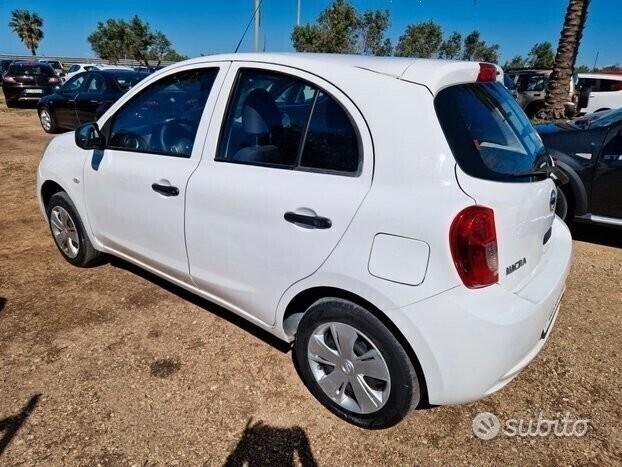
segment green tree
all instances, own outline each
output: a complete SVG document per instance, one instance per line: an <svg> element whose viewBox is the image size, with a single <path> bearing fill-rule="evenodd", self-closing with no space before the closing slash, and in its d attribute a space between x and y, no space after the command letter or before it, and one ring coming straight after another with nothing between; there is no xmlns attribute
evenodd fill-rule
<svg viewBox="0 0 622 467"><path fill-rule="evenodd" d="M345 0L336 0L321 13L316 24L296 26L292 33L292 40L295 49L300 52L352 53L356 51L357 39L357 33L360 27L360 19L354 7Z"/></svg>
<svg viewBox="0 0 622 467"><path fill-rule="evenodd" d="M554 53L550 42L543 42L541 43L536 43L533 47L529 53L528 58L529 66L536 68L552 68L554 63Z"/></svg>
<svg viewBox="0 0 622 467"><path fill-rule="evenodd" d="M431 21L408 25L403 35L399 39L395 51L395 55L407 57L432 58L438 52L442 42L442 30L439 24Z"/></svg>
<svg viewBox="0 0 622 467"><path fill-rule="evenodd" d="M116 64L121 58L132 58L149 67L149 61L157 61L158 66L162 61L176 61L185 59L186 57L177 53L172 47L170 41L163 32L151 30L150 24L141 20L138 16L134 16L128 23L124 20L108 19L105 23L99 22L95 31L89 35L87 39L93 50L98 56Z"/></svg>
<svg viewBox="0 0 622 467"><path fill-rule="evenodd" d="M578 73L587 73L591 71L592 71L590 67L586 65L580 65L575 67L575 72Z"/></svg>
<svg viewBox="0 0 622 467"><path fill-rule="evenodd" d="M368 10L359 15L355 8L346 0L336 0L321 12L316 23L294 27L291 36L294 48L300 52L351 53L358 53L378 55L390 55L392 50L391 41L384 36L390 24L390 13L386 10Z"/></svg>
<svg viewBox="0 0 622 467"><path fill-rule="evenodd" d="M464 41L463 54L462 58L465 60L482 61L493 63L497 63L499 59L499 47L497 44L489 45L484 41L480 39L480 35L479 31L474 31L465 37Z"/></svg>
<svg viewBox="0 0 622 467"><path fill-rule="evenodd" d="M43 26L43 20L37 13L26 10L16 9L11 12L11 19L8 26L13 30L28 49L35 56L41 40L43 39L44 35L42 28Z"/></svg>
<svg viewBox="0 0 622 467"><path fill-rule="evenodd" d="M513 57L510 61L506 61L506 62L503 66L503 70L508 70L527 67L528 63L527 59L526 59L519 55Z"/></svg>
<svg viewBox="0 0 622 467"><path fill-rule="evenodd" d="M537 117L545 119L557 119L565 117L565 104L569 98L570 83L580 43L586 23L588 7L591 0L569 0L561 32L552 72L549 78L545 99L545 106Z"/></svg>
<svg viewBox="0 0 622 467"><path fill-rule="evenodd" d="M361 43L360 48L361 53L382 56L391 55L392 51L392 45L390 39L383 37L390 24L390 14L388 10L369 10L364 12L360 19L360 32L359 34Z"/></svg>
<svg viewBox="0 0 622 467"><path fill-rule="evenodd" d="M445 59L459 59L461 54L462 44L462 35L454 31L441 45L438 52L438 57Z"/></svg>

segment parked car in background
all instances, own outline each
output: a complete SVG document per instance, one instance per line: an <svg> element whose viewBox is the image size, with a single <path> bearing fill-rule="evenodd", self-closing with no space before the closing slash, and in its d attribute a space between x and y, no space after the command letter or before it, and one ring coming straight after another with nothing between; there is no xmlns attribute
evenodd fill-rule
<svg viewBox="0 0 622 467"><path fill-rule="evenodd" d="M578 73L578 88L585 90L589 93L587 105L579 110L580 113L587 114L604 110L614 109L622 107L622 75L614 74L592 73Z"/></svg>
<svg viewBox="0 0 622 467"><path fill-rule="evenodd" d="M78 64L73 64L69 66L66 76L66 80L70 80L74 76L80 73L94 69L96 66L91 63L76 63Z"/></svg>
<svg viewBox="0 0 622 467"><path fill-rule="evenodd" d="M61 79L50 65L46 63L36 62L17 61L10 64L7 71L2 78L3 82L3 90L7 106L14 107L21 103L36 103L41 98L53 92L53 89L61 83Z"/></svg>
<svg viewBox="0 0 622 467"><path fill-rule="evenodd" d="M40 60L41 63L46 63L50 65L54 70L57 75L58 76L64 81L66 74L63 65L60 61L52 60Z"/></svg>
<svg viewBox="0 0 622 467"><path fill-rule="evenodd" d="M5 59L1 60L0 61L0 78L5 74L8 69L9 65L13 62L13 60ZM0 80L0 85L1 83L1 78Z"/></svg>
<svg viewBox="0 0 622 467"><path fill-rule="evenodd" d="M559 191L558 214L562 218L584 222L590 222L622 227L622 108L590 114L565 123L554 123L535 126L559 169L565 173L570 181L561 187Z"/></svg>
<svg viewBox="0 0 622 467"><path fill-rule="evenodd" d="M41 99L38 104L38 112L41 124L44 130L49 133L53 133L63 129L73 129L83 123L95 121L101 115L124 93L145 77L145 75L131 71L120 69L109 69L101 70L93 69L92 71L80 73L69 80L51 94Z"/></svg>
<svg viewBox="0 0 622 467"><path fill-rule="evenodd" d="M515 83L517 94L517 100L529 118L534 118L539 111L544 107L544 101L549 77L552 72L550 69L516 69L506 71L505 75L509 77ZM570 117L574 116L577 110L576 77L572 77L570 84L568 100L565 104L566 115Z"/></svg>
<svg viewBox="0 0 622 467"><path fill-rule="evenodd" d="M53 139L45 150L36 176L40 205L61 255L74 266L93 265L103 253L119 256L220 305L293 345L293 357L300 375L310 392L333 413L358 426L381 429L397 423L421 402L437 405L470 402L499 390L517 376L543 348L556 318L571 260L572 241L567 227L555 215L556 186L547 173L553 168L542 142L517 103L499 81L495 65L485 63L323 54L262 54L213 55L178 63L144 79L96 121Z"/></svg>

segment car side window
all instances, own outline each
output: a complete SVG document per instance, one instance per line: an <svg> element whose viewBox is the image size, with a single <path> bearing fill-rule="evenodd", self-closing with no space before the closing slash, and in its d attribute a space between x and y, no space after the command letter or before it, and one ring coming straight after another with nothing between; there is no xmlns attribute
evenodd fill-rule
<svg viewBox="0 0 622 467"><path fill-rule="evenodd" d="M238 74L225 117L215 160L256 165L305 170L315 170L357 173L360 164L358 135L346 111L330 96L313 85L299 78L279 72L253 69L242 69Z"/></svg>
<svg viewBox="0 0 622 467"><path fill-rule="evenodd" d="M100 74L93 74L90 80L86 86L86 92L90 94L100 94L106 91L106 81L105 77Z"/></svg>
<svg viewBox="0 0 622 467"><path fill-rule="evenodd" d="M65 83L62 87L62 91L69 92L74 92L79 90L83 84L87 76L86 74L81 74L74 77Z"/></svg>
<svg viewBox="0 0 622 467"><path fill-rule="evenodd" d="M109 129L107 148L187 158L191 156L196 134L205 105L218 72L218 68L204 68L184 71L164 77L148 86L124 105L113 117Z"/></svg>

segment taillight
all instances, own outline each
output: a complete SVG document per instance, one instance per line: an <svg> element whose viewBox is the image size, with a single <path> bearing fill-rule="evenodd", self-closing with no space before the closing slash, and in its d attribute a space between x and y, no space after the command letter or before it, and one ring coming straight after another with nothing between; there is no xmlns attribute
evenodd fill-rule
<svg viewBox="0 0 622 467"><path fill-rule="evenodd" d="M49 77L48 80L49 84L57 84L61 82L61 79L57 77Z"/></svg>
<svg viewBox="0 0 622 467"><path fill-rule="evenodd" d="M479 73L477 78L477 82L491 82L496 80L497 73L497 69L495 65L488 63L479 63L480 68Z"/></svg>
<svg viewBox="0 0 622 467"><path fill-rule="evenodd" d="M5 82L11 83L15 83L16 82L15 79L11 76L4 76L3 78Z"/></svg>
<svg viewBox="0 0 622 467"><path fill-rule="evenodd" d="M449 235L451 254L458 273L464 284L469 288L479 288L491 285L498 281L498 265L497 244L494 214L492 209L481 206L470 206L458 213L451 225Z"/></svg>

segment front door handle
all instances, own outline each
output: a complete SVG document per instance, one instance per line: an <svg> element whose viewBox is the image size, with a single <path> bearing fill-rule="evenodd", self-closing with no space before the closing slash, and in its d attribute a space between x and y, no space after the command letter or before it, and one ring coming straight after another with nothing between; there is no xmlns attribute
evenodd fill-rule
<svg viewBox="0 0 622 467"><path fill-rule="evenodd" d="M179 191L178 187L167 185L162 185L157 183L153 183L152 185L152 189L157 192L163 195L168 197L173 196L177 196L179 195Z"/></svg>
<svg viewBox="0 0 622 467"><path fill-rule="evenodd" d="M284 214L284 219L289 222L306 226L310 228L319 229L329 229L332 225L332 221L326 217L307 215L299 214L291 211Z"/></svg>

